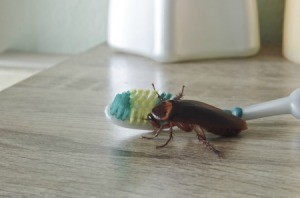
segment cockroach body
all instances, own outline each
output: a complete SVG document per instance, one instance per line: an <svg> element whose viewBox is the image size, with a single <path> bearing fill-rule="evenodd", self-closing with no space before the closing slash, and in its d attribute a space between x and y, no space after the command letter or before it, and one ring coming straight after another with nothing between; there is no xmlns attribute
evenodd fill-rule
<svg viewBox="0 0 300 198"><path fill-rule="evenodd" d="M165 146L169 143L173 136L173 127L176 126L182 130L188 132L195 131L199 140L207 147L219 155L219 151L215 147L206 140L205 131L218 135L225 137L233 136L237 134L242 131L247 129L247 125L245 121L222 110L208 104L202 102L191 100L181 100L182 96L183 98L184 85L181 92L176 97L171 100L163 101L158 93L156 92L161 101L158 105L153 108L151 113L148 114L147 119L155 128L154 132L155 134L153 138L145 137L143 138L151 139L158 136L161 131L165 129L169 128L169 138L166 143L160 146L157 146L158 149ZM154 83L152 84L155 91Z"/></svg>

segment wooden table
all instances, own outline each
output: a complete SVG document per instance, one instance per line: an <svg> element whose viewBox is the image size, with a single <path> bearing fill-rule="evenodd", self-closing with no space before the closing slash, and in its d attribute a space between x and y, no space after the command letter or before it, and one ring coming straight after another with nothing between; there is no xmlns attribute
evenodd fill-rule
<svg viewBox="0 0 300 198"><path fill-rule="evenodd" d="M285 115L254 120L248 122L249 129L236 137L222 138L208 134L209 141L225 154L221 159L211 152L206 150L193 133L184 133L176 130L174 139L165 149L155 149L156 145L163 144L168 137L168 133L163 134L154 140L141 139L141 135L150 135L149 131L125 129L114 125L105 118L104 111L105 106L110 103L116 93L136 88L151 89L151 83L155 82L157 89L178 93L182 85L186 85L185 98L199 100L223 108L249 105L285 96L300 86L300 65L290 63L281 57L279 48L265 48L258 56L242 59L205 60L193 62L170 64L160 64L148 59L136 56L112 52L106 45L102 45L30 78L0 93L0 195L12 197L184 197L300 197L300 121L289 115Z"/></svg>

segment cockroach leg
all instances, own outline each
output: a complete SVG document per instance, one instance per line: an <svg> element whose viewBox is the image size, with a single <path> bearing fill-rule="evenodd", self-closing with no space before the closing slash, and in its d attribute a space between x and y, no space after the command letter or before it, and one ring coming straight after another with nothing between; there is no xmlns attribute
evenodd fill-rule
<svg viewBox="0 0 300 198"><path fill-rule="evenodd" d="M159 128L154 131L154 135L155 136L151 137L142 136L142 138L147 139L152 139L158 136L163 129L164 129L164 125L161 125Z"/></svg>
<svg viewBox="0 0 300 198"><path fill-rule="evenodd" d="M183 97L183 93L184 91L185 85L183 85L182 88L181 92L177 95L176 96L173 100L179 100Z"/></svg>
<svg viewBox="0 0 300 198"><path fill-rule="evenodd" d="M156 146L157 150L158 148L162 148L166 146L167 144L168 146L168 144L173 137L173 131L172 127L174 126L170 125L169 139L162 145L158 146Z"/></svg>
<svg viewBox="0 0 300 198"><path fill-rule="evenodd" d="M152 123L152 124L156 129L157 127L157 129L153 131L154 135L155 136L151 137L142 136L142 138L148 139L152 139L158 136L163 129L170 128L170 124L169 123L161 125L158 125L158 123Z"/></svg>
<svg viewBox="0 0 300 198"><path fill-rule="evenodd" d="M212 151L220 157L221 157L221 155L220 151L215 148L214 145L212 145L208 140L207 142L206 137L203 129L197 125L194 128L195 131L197 135L198 140L204 144L206 148L207 148L211 151Z"/></svg>
<svg viewBox="0 0 300 198"><path fill-rule="evenodd" d="M221 157L221 155L220 151L215 148L214 145L213 145L209 142L206 140L202 140L202 141L206 148L207 148L211 151L212 151L220 157Z"/></svg>

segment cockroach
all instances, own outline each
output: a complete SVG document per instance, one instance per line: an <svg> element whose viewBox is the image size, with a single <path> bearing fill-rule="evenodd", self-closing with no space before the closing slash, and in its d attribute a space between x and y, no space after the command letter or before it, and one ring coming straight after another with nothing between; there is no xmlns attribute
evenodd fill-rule
<svg viewBox="0 0 300 198"><path fill-rule="evenodd" d="M157 137L163 129L169 129L169 139L162 145L155 147L160 148L167 146L170 141L173 137L173 127L177 127L182 130L186 132L190 132L194 130L196 133L198 140L204 144L208 149L219 155L220 153L213 145L208 142L205 135L205 131L224 137L228 137L236 135L242 131L247 129L247 125L245 121L240 118L225 112L222 110L213 106L199 101L189 100L182 100L184 90L185 86L182 86L182 91L171 100L166 100L165 102L156 90L154 84L152 84L154 90L158 96L160 100L159 104L155 106L152 110L152 112L147 115L147 119L154 128L155 128L153 137L142 137L144 138L151 139Z"/></svg>

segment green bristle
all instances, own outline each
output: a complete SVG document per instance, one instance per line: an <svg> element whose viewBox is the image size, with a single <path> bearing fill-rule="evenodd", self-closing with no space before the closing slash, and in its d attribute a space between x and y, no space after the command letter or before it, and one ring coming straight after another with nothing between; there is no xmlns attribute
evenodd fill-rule
<svg viewBox="0 0 300 198"><path fill-rule="evenodd" d="M145 120L147 116L151 111L153 107L157 104L157 96L155 92L154 91L146 90L145 91L141 90L134 90L132 91L131 92L131 106L130 123L136 122L139 123L146 122L146 120Z"/></svg>

